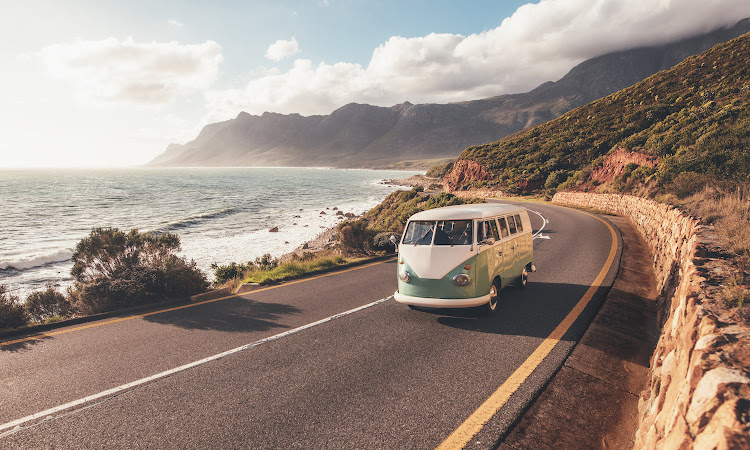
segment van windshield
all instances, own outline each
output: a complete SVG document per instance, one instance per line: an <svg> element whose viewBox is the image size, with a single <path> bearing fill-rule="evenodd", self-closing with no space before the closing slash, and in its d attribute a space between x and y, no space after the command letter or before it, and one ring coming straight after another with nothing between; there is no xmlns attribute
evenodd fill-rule
<svg viewBox="0 0 750 450"><path fill-rule="evenodd" d="M434 245L471 245L473 237L471 220L446 220L437 222L437 230L435 236Z"/></svg>
<svg viewBox="0 0 750 450"><path fill-rule="evenodd" d="M435 222L431 221L410 221L407 226L402 243L402 244L421 245L431 245Z"/></svg>

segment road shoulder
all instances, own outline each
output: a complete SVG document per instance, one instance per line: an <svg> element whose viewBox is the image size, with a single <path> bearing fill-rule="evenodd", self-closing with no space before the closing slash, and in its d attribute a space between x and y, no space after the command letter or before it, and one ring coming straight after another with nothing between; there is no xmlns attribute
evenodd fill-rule
<svg viewBox="0 0 750 450"><path fill-rule="evenodd" d="M649 361L658 337L655 309L656 290L649 251L628 218L609 216L609 220L619 228L622 234L623 248L620 271L610 292L591 325L564 364L499 445L500 449L550 448L632 448L637 422L639 393L645 388L648 377Z"/></svg>

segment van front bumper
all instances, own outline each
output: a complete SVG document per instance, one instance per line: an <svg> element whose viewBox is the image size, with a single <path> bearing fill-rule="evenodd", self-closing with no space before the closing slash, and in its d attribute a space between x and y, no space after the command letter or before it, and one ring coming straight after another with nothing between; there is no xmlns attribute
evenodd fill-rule
<svg viewBox="0 0 750 450"><path fill-rule="evenodd" d="M443 308L461 308L481 306L489 302L490 296L489 294L484 296L469 298L446 299L430 298L409 296L399 293L397 290L394 295L395 300L401 303L416 306Z"/></svg>

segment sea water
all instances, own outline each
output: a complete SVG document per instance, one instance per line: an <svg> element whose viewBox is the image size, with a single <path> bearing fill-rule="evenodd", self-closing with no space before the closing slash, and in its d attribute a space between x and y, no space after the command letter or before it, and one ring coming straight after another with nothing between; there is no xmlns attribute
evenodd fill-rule
<svg viewBox="0 0 750 450"><path fill-rule="evenodd" d="M402 178L417 172L296 168L181 168L159 169L134 168L130 169L64 170L0 170L0 283L22 298L32 291L51 285L62 290L71 284L72 257L76 244L96 227L114 227L126 231L133 229L176 233L181 239L181 255L193 260L213 279L210 264L251 261L266 253L279 256L296 248L342 220L334 208L359 215L377 204L397 187L381 183L383 179ZM278 232L268 232L278 226Z"/></svg>

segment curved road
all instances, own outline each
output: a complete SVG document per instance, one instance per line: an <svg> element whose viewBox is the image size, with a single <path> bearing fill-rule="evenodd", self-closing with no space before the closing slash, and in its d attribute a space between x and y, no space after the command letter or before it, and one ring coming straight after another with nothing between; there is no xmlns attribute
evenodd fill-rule
<svg viewBox="0 0 750 450"><path fill-rule="evenodd" d="M534 242L536 273L530 275L526 290L509 287L502 291L500 309L496 317L477 317L462 311L413 311L390 298L395 288L395 264L392 260L213 301L121 320L107 320L54 331L60 334L0 343L0 448L160 447L333 448L434 448L444 442L447 449L468 443L473 448L494 448L513 421L565 358L585 330L618 269L620 245L614 232L601 220L581 212L543 204L519 203L538 213L530 213L535 231L544 226ZM557 341L547 339L588 294L592 299ZM602 288L589 288L603 277ZM538 356L545 345L552 351Z"/></svg>

